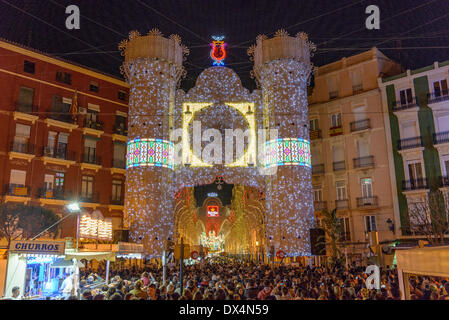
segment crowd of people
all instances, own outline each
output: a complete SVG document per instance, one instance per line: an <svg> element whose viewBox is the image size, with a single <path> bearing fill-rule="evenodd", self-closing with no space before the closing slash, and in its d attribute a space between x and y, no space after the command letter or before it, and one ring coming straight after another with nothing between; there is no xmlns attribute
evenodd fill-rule
<svg viewBox="0 0 449 320"><path fill-rule="evenodd" d="M162 267L154 265L139 269L135 267L121 270L112 270L110 283L94 289L89 286L105 276L100 269L97 273L87 269L81 272L81 290L80 299L85 300L400 300L400 293L397 272L391 269L381 269L381 290L367 289L365 282L368 275L364 273L365 268L355 266L348 269L342 266L325 267L295 266L284 265L273 267L269 265L232 261L214 260L183 267L183 284L181 288L179 266L172 266L166 269L166 277L164 282ZM443 279L421 276L411 276L410 281L411 300L449 300L449 279ZM67 299L78 299L75 295Z"/></svg>

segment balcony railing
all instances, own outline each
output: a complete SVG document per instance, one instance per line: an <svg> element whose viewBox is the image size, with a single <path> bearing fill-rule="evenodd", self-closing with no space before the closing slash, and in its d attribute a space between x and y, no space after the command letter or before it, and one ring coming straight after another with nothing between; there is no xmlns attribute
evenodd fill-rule
<svg viewBox="0 0 449 320"><path fill-rule="evenodd" d="M339 240L342 241L349 241L351 240L350 233L351 232L341 232L339 236Z"/></svg>
<svg viewBox="0 0 449 320"><path fill-rule="evenodd" d="M441 176L440 179L440 187L449 187L449 176Z"/></svg>
<svg viewBox="0 0 449 320"><path fill-rule="evenodd" d="M84 127L93 129L103 131L104 127L104 123L99 121L96 121L86 118L84 120Z"/></svg>
<svg viewBox="0 0 449 320"><path fill-rule="evenodd" d="M115 134L119 134L122 135L127 136L128 132L128 129L126 128L124 128L120 126L114 126L114 132Z"/></svg>
<svg viewBox="0 0 449 320"><path fill-rule="evenodd" d="M434 133L433 136L433 144L435 145L445 143L449 143L449 131L445 131L445 132Z"/></svg>
<svg viewBox="0 0 449 320"><path fill-rule="evenodd" d="M365 168L374 167L374 156L365 156L367 157L362 157L353 159L354 168Z"/></svg>
<svg viewBox="0 0 449 320"><path fill-rule="evenodd" d="M400 100L398 101L393 102L393 111L399 111L412 108L417 107L419 106L419 102L417 98L418 97L414 97L409 101L401 102Z"/></svg>
<svg viewBox="0 0 449 320"><path fill-rule="evenodd" d="M398 150L403 150L417 148L422 147L424 146L423 141L421 136L416 137L398 140Z"/></svg>
<svg viewBox="0 0 449 320"><path fill-rule="evenodd" d="M324 165L325 164L319 164L317 165L312 165L312 174L323 174L325 172Z"/></svg>
<svg viewBox="0 0 449 320"><path fill-rule="evenodd" d="M59 112L52 110L51 110L49 114L49 118L55 120L68 123L71 124L76 124L77 120L72 118L72 114L68 112Z"/></svg>
<svg viewBox="0 0 449 320"><path fill-rule="evenodd" d="M378 205L378 197L376 196L373 196L369 197L364 197L358 198L356 199L358 208L369 207L377 207Z"/></svg>
<svg viewBox="0 0 449 320"><path fill-rule="evenodd" d="M426 178L418 178L420 179L404 180L402 182L402 187L403 191L419 190L424 189L428 189L428 179Z"/></svg>
<svg viewBox="0 0 449 320"><path fill-rule="evenodd" d="M125 169L126 167L126 162L125 160L117 159L113 159L112 162L112 167L115 168Z"/></svg>
<svg viewBox="0 0 449 320"><path fill-rule="evenodd" d="M101 157L95 155L97 154L94 153L84 153L82 157L82 162L85 163L89 164L102 165L102 161Z"/></svg>
<svg viewBox="0 0 449 320"><path fill-rule="evenodd" d="M363 85L361 84L357 85L353 85L352 87L353 91L353 94L359 93L363 91Z"/></svg>
<svg viewBox="0 0 449 320"><path fill-rule="evenodd" d="M338 97L339 93L338 91L333 91L329 92L329 97L330 99L334 99Z"/></svg>
<svg viewBox="0 0 449 320"><path fill-rule="evenodd" d="M35 150L34 145L28 144L30 143L16 141L12 141L10 145L10 151L13 152L28 154L34 154L35 152Z"/></svg>
<svg viewBox="0 0 449 320"><path fill-rule="evenodd" d="M431 93L428 94L427 97L428 104L442 102L440 101L445 101L449 100L449 90L440 90L442 91L438 91Z"/></svg>
<svg viewBox="0 0 449 320"><path fill-rule="evenodd" d="M355 132L364 130L369 129L371 128L370 123L370 119L363 119L365 120L361 120L353 122L350 123L350 128L351 132Z"/></svg>
<svg viewBox="0 0 449 320"><path fill-rule="evenodd" d="M327 210L327 201L314 201L314 210L316 211L320 211Z"/></svg>
<svg viewBox="0 0 449 320"><path fill-rule="evenodd" d="M315 130L310 130L309 132L311 141L312 140L321 139L322 137L321 130L319 129Z"/></svg>
<svg viewBox="0 0 449 320"><path fill-rule="evenodd" d="M334 171L337 171L346 170L346 166L345 161L340 161L336 162L333 162L333 167Z"/></svg>
<svg viewBox="0 0 449 320"><path fill-rule="evenodd" d="M124 201L123 197L118 198L114 197L111 197L110 202L110 204L115 205L124 205Z"/></svg>
<svg viewBox="0 0 449 320"><path fill-rule="evenodd" d="M38 111L38 107L37 105L27 104L22 102L16 101L15 104L15 111L25 113L30 113L30 114L39 112Z"/></svg>
<svg viewBox="0 0 449 320"><path fill-rule="evenodd" d="M54 147L44 146L46 147L42 147L41 155L47 157L58 159L73 161L76 161L76 153L73 151L68 150L64 148L60 148Z"/></svg>
<svg viewBox="0 0 449 320"><path fill-rule="evenodd" d="M25 197L29 197L30 192L30 188L24 185L14 184L7 184L6 187L5 193L8 195L14 196Z"/></svg>
<svg viewBox="0 0 449 320"><path fill-rule="evenodd" d="M349 200L347 199L344 199L340 200L335 200L335 208L338 209L345 209L349 208Z"/></svg>
<svg viewBox="0 0 449 320"><path fill-rule="evenodd" d="M65 194L64 190L60 189L54 189L40 188L39 191L38 196L43 199L49 199L66 200L67 198L65 195Z"/></svg>
<svg viewBox="0 0 449 320"><path fill-rule="evenodd" d="M91 203L99 203L99 199L100 199L98 191L97 193L85 194L80 196L80 202Z"/></svg>

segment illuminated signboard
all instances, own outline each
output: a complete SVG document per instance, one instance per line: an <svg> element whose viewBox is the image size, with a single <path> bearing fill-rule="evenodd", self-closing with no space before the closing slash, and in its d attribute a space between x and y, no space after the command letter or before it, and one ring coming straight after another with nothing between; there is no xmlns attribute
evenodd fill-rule
<svg viewBox="0 0 449 320"><path fill-rule="evenodd" d="M208 206L207 209L208 213L208 217L218 217L219 213L219 211L218 206Z"/></svg>

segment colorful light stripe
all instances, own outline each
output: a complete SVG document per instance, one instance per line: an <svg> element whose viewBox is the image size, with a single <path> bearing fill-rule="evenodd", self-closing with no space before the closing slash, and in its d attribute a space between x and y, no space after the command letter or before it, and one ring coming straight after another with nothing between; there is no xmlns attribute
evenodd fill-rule
<svg viewBox="0 0 449 320"><path fill-rule="evenodd" d="M151 139L147 138L145 139L137 139L129 141L127 147L127 155L126 168L142 166L151 166L164 167L173 169L174 159L174 146L173 142L160 139Z"/></svg>
<svg viewBox="0 0 449 320"><path fill-rule="evenodd" d="M311 168L311 163L310 142L304 139L298 138L287 138L281 139L282 138L266 142L265 149L265 166L268 168L276 166L293 165L298 165L307 167Z"/></svg>

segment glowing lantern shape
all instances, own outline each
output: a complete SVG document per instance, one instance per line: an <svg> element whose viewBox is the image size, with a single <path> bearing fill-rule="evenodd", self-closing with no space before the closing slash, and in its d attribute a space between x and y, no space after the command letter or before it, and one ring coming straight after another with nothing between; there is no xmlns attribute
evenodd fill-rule
<svg viewBox="0 0 449 320"><path fill-rule="evenodd" d="M224 66L224 60L226 57L226 52L225 48L226 44L223 40L225 38L222 36L218 37L216 36L212 36L213 40L211 44L212 48L210 55L211 57L214 61L213 65L218 66Z"/></svg>

